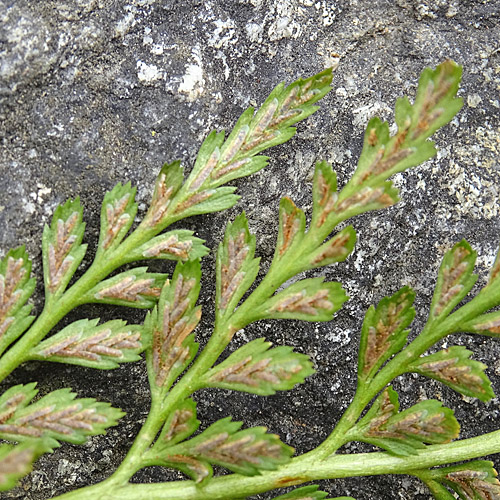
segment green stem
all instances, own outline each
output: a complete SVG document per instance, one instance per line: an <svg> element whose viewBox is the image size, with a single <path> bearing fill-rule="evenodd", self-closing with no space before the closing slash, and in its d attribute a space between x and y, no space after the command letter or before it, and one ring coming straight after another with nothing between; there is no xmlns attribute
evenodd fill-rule
<svg viewBox="0 0 500 500"><path fill-rule="evenodd" d="M86 302L82 299L90 290L117 268L129 261L128 256L132 250L150 239L158 232L157 227L153 230L139 226L137 229L111 253L95 260L80 279L79 279L57 299L46 303L42 312L31 326L22 336L0 359L0 383L5 378L22 363L28 360L30 356L30 350L40 342L57 323L73 309L77 306Z"/></svg>
<svg viewBox="0 0 500 500"><path fill-rule="evenodd" d="M317 248L333 230L339 222L340 218L337 218L326 227L320 227L312 226L306 234L304 238L296 248L287 250L283 258L279 258L279 253L276 253L272 261L268 272L260 283L256 288L238 308L230 318L232 328L236 331L257 320L262 318L262 304L275 293L278 288L284 284L288 280L305 270L310 268L310 264L307 259L313 249Z"/></svg>
<svg viewBox="0 0 500 500"><path fill-rule="evenodd" d="M118 468L106 481L114 485L125 482L148 461L145 455L163 426L166 419L179 402L187 398L199 389L203 374L208 371L226 347L228 342L221 342L221 338L228 337L220 334L222 328L216 329L205 347L192 366L166 396L161 391L152 393L152 406L145 423L139 432L125 458Z"/></svg>
<svg viewBox="0 0 500 500"><path fill-rule="evenodd" d="M269 272L260 284L238 309L234 314L227 314L216 322L214 331L205 347L191 367L165 397L159 392L152 392L154 401L163 397L161 408L157 407L155 411L150 412L147 422L149 424L147 429L142 428L123 462L117 471L108 479L114 483L115 477L130 477L136 472L138 464L144 461L143 453L150 447L169 414L179 402L185 399L202 387L202 377L210 369L227 346L231 339L234 332L252 322L253 311L257 309L257 305L270 296L285 281L296 274L296 261L291 261L289 265L272 266Z"/></svg>
<svg viewBox="0 0 500 500"><path fill-rule="evenodd" d="M453 332L460 331L460 326L465 322L485 312L498 304L498 293L485 289L469 302L451 314L440 323L430 317L420 335L386 364L372 380L358 388L352 402L329 437L317 448L320 457L324 458L333 453L342 445L354 438L348 434L354 426L364 409L375 396L380 392L393 380L407 371L410 364L440 340Z"/></svg>
<svg viewBox="0 0 500 500"><path fill-rule="evenodd" d="M352 440L348 432L355 426L356 422L366 406L373 397L372 391L361 391L357 390L353 399L349 406L342 416L332 432L326 440L321 443L318 447L307 454L318 458L323 459L334 453L344 444Z"/></svg>
<svg viewBox="0 0 500 500"><path fill-rule="evenodd" d="M150 447L168 415L180 401L184 400L201 387L200 382L203 376L212 366L227 346L235 332L253 321L254 311L258 310L258 306L275 292L277 288L302 269L299 256L304 255L311 244L306 245L304 241L293 258L278 264L272 265L267 274L258 286L233 314L227 314L216 322L214 331L205 347L192 366L164 399L160 410L151 417L151 427L146 430L141 429L132 447L119 468L109 479L113 480L116 474L132 476L136 471L138 449L141 455ZM323 233L317 235L318 231L312 231L310 236L316 246L327 236L326 231L323 227ZM150 416L154 413L150 411Z"/></svg>
<svg viewBox="0 0 500 500"><path fill-rule="evenodd" d="M139 433L134 441L125 458L115 472L106 480L106 484L119 485L127 483L134 473L142 468L142 461L143 455L147 450L158 433L160 426L158 425L159 403L153 399L151 407L146 420Z"/></svg>
<svg viewBox="0 0 500 500"><path fill-rule="evenodd" d="M336 455L324 460L315 459L312 453L294 458L290 463L281 467L277 470L264 472L260 475L250 477L233 474L212 479L204 485L198 485L192 481L178 481L156 484L127 484L110 490L108 481L56 497L59 500L178 500L228 500L236 498L242 498L278 488L306 483L315 480L390 474L412 474L417 470L480 457L500 452L500 430L491 433L476 437L442 445L427 446L424 450L419 450L416 455L400 458L381 452L346 455Z"/></svg>
<svg viewBox="0 0 500 500"><path fill-rule="evenodd" d="M296 261L291 261L289 265L272 266L269 272L260 284L238 309L233 314L227 313L217 321L213 332L207 344L194 363L167 395L159 391L152 390L153 402L156 403L156 409L152 408L145 425L140 431L121 465L109 479L114 484L124 477L130 478L137 470L140 465L146 462L144 454L152 444L170 412L175 408L178 403L188 397L203 386L202 381L203 375L212 367L229 343L234 332L252 322L253 313L261 302L266 299L285 281L296 273Z"/></svg>
<svg viewBox="0 0 500 500"><path fill-rule="evenodd" d="M430 318L419 336L416 338L404 349L391 360L387 364L376 376L370 384L370 391L373 396L379 392L391 381L398 376L408 371L408 365L417 359L431 347L451 333L457 332L461 331L461 325L473 318L498 305L499 298L498 294L484 288L480 293L469 302L451 314L439 324Z"/></svg>

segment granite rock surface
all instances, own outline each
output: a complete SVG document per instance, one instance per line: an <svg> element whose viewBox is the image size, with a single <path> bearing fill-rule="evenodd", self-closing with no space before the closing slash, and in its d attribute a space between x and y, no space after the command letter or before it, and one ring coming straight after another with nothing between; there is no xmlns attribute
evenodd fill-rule
<svg viewBox="0 0 500 500"><path fill-rule="evenodd" d="M357 346L364 310L407 283L417 291L414 336L426 319L440 258L457 241L465 237L478 252L478 286L484 284L495 254L500 231L500 4L498 0L202 0L0 0L0 254L25 243L39 281L34 302L37 312L43 307L40 234L57 205L79 195L85 208L89 250L97 243L101 197L118 182L130 180L138 188L139 214L143 216L157 172L163 163L180 159L189 171L201 142L211 129L230 129L245 108L260 103L276 84L334 67L333 91L322 101L322 109L299 126L295 138L269 152L270 164L264 171L236 183L242 198L236 207L227 212L187 220L181 225L195 231L214 250L221 239L225 223L245 208L265 270L274 252L279 197L287 195L310 214L312 169L317 159L331 161L343 185L352 173L361 150L364 128L372 115L391 120L395 99L404 93L413 96L421 69L451 58L465 67L460 93L466 104L453 122L435 136L439 151L434 160L394 178L403 198L396 207L354 218L359 243L347 262L322 270L327 280L341 280L351 298L331 323L261 322L238 333L235 344L263 336L277 345L288 344L311 356L318 373L293 391L266 398L222 391L203 392L197 397L201 419L207 423L230 414L249 425L265 425L302 453L319 444L334 426L354 395ZM36 363L21 366L3 385L38 381L42 393L69 386L83 397L94 397L122 408L127 414L117 427L79 447L66 445L37 461L34 472L1 498L39 500L102 480L119 464L148 412L149 394L144 364L136 363L105 372ZM397 382L403 408L423 398L435 397L455 409L465 437L500 428L500 404L497 398L487 404L459 396L436 383L406 376ZM351 495L358 500L427 500L431 495L417 480L404 476L353 479L320 483L330 496ZM500 390L500 344L489 338L459 336L446 342L468 346L487 366L497 394ZM197 334L202 344L208 338L213 312L214 256L213 252L204 260L203 319ZM137 324L143 320L143 312L87 306L74 311L64 324L83 317L122 318ZM154 482L181 477L174 473L157 468L137 473L137 481ZM366 451L367 447L351 443L345 451ZM92 250L83 262L89 266Z"/></svg>

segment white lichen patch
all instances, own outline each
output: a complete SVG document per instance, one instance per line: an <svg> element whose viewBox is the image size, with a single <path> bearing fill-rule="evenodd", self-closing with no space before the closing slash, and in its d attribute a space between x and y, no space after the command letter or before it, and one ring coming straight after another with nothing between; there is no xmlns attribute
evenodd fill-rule
<svg viewBox="0 0 500 500"><path fill-rule="evenodd" d="M245 29L248 38L251 42L255 42L257 43L262 41L262 35L264 27L263 25L255 22L250 22L246 24Z"/></svg>
<svg viewBox="0 0 500 500"><path fill-rule="evenodd" d="M52 188L48 187L41 183L36 183L36 190L29 193L28 195L28 199L24 198L22 200L22 206L25 212L29 215L33 215L37 210L37 204L38 206L42 205L44 207L45 211L51 214L54 208L53 203L46 204L46 199L52 192ZM46 208L49 206L49 209Z"/></svg>
<svg viewBox="0 0 500 500"><path fill-rule="evenodd" d="M348 345L352 340L352 330L339 327L331 327L325 335L325 339L333 343L340 344L341 346Z"/></svg>
<svg viewBox="0 0 500 500"><path fill-rule="evenodd" d="M334 71L338 67L341 57L339 53L331 47L324 43L320 42L317 49L316 48L316 53L322 57L325 67L331 67Z"/></svg>
<svg viewBox="0 0 500 500"><path fill-rule="evenodd" d="M448 170L447 177L447 182L445 186L449 193L457 199L459 203L454 212L456 217L466 214L475 218L490 219L498 217L499 213L497 201L499 195L498 188L498 184L479 176L473 172L465 165L452 162ZM450 218L449 207L441 207L438 211L443 218Z"/></svg>
<svg viewBox="0 0 500 500"><path fill-rule="evenodd" d="M272 20L271 24L268 29L268 36L271 41L276 41L285 38L299 38L303 32L301 24L297 20L298 15L305 15L301 9L296 9L293 2L290 0L281 0L274 3L272 8L266 17Z"/></svg>
<svg viewBox="0 0 500 500"><path fill-rule="evenodd" d="M482 101L482 97L477 94L472 94L467 97L467 103L469 107L476 108Z"/></svg>
<svg viewBox="0 0 500 500"><path fill-rule="evenodd" d="M495 130L491 128L479 126L476 130L475 136L481 146L493 152L497 158L500 156L500 127Z"/></svg>
<svg viewBox="0 0 500 500"><path fill-rule="evenodd" d="M353 263L354 266L357 271L361 271L363 268L365 264L365 262L364 258L367 254L367 252L362 249L358 249L356 253L356 255L355 259Z"/></svg>
<svg viewBox="0 0 500 500"><path fill-rule="evenodd" d="M481 270L482 274L480 277L480 284L485 287L487 280L488 274L494 263L498 249L497 246L491 245L491 242L479 244L479 246L475 243L474 248L478 253L476 262L475 266L476 271Z"/></svg>
<svg viewBox="0 0 500 500"><path fill-rule="evenodd" d="M164 51L164 49L163 45L159 44L153 44L150 50L152 54L157 55L162 55Z"/></svg>
<svg viewBox="0 0 500 500"><path fill-rule="evenodd" d="M144 30L143 41L143 45L150 45L153 43L153 39L151 35L151 28L147 27Z"/></svg>
<svg viewBox="0 0 500 500"><path fill-rule="evenodd" d="M137 75L140 82L146 85L152 84L154 82L162 78L163 77L163 73L156 65L152 64L148 64L142 61L137 61Z"/></svg>
<svg viewBox="0 0 500 500"><path fill-rule="evenodd" d="M45 197L51 193L52 191L52 189L40 183L37 183L38 192L38 196L39 200L43 201Z"/></svg>
<svg viewBox="0 0 500 500"><path fill-rule="evenodd" d="M224 68L224 75L226 81L229 78L230 74L230 68L227 62L227 58L225 53L221 50L220 50L216 53L215 57L216 59L220 59L222 61ZM221 93L218 93L220 101L219 99L218 101L216 96L215 101L219 103L222 102L222 98L220 94Z"/></svg>
<svg viewBox="0 0 500 500"><path fill-rule="evenodd" d="M332 2L328 0L324 0L320 2L319 1L315 2L314 5L315 9L321 11L322 24L326 27L332 25L336 18L337 11L336 2Z"/></svg>
<svg viewBox="0 0 500 500"><path fill-rule="evenodd" d="M391 113L391 108L384 102L377 101L370 104L352 110L354 117L353 124L357 127L365 129L366 125L371 118L375 116L381 116Z"/></svg>
<svg viewBox="0 0 500 500"><path fill-rule="evenodd" d="M154 39L152 35L152 29L149 27L145 27L142 42L144 46L149 46L151 54L156 55L162 55L165 49L165 47L160 43L154 43Z"/></svg>
<svg viewBox="0 0 500 500"><path fill-rule="evenodd" d="M236 32L236 26L233 20L229 19L226 20L218 19L212 22L216 28L209 37L208 42L209 46L219 49L228 45L237 43L238 39Z"/></svg>
<svg viewBox="0 0 500 500"><path fill-rule="evenodd" d="M28 201L24 201L22 204L22 206L27 213L31 215L35 213L36 209L34 204L33 203Z"/></svg>
<svg viewBox="0 0 500 500"><path fill-rule="evenodd" d="M178 88L178 92L186 94L188 101L194 101L203 93L205 85L203 66L199 46L192 49L192 57L194 62L186 65L185 69L185 73L182 78L182 80Z"/></svg>
<svg viewBox="0 0 500 500"><path fill-rule="evenodd" d="M122 37L133 27L136 22L134 14L132 12L128 12L116 25L115 28L115 32L116 36Z"/></svg>

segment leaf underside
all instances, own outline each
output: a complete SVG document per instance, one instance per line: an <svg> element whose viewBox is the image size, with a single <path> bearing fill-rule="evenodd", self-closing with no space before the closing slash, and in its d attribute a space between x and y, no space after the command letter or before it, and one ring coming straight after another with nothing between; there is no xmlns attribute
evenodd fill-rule
<svg viewBox="0 0 500 500"><path fill-rule="evenodd" d="M401 349L406 342L408 332L407 328L413 320L415 311L412 305L416 294L408 287L404 287L390 297L386 297L380 301L376 308L372 306L368 309L363 323L361 336L358 367L358 377L361 382L365 383L371 379L384 362Z"/></svg>
<svg viewBox="0 0 500 500"><path fill-rule="evenodd" d="M415 475L425 482L437 500L452 500L456 498L450 491L455 492L461 500L496 500L500 499L500 483L497 478L497 473L491 461L478 460L458 465L426 470Z"/></svg>
<svg viewBox="0 0 500 500"><path fill-rule="evenodd" d="M358 432L356 439L369 443L384 449L397 456L406 456L414 454L420 449L425 448L425 444L439 444L446 443L458 437L460 427L451 410L442 406L441 402L434 400L426 400L416 404L406 410L399 412L398 394L389 386L377 399L367 413L358 424Z"/></svg>
<svg viewBox="0 0 500 500"><path fill-rule="evenodd" d="M64 205L58 206L54 213L50 227L45 224L42 240L42 246L45 292L48 300L60 296L64 291L73 275L84 257L87 245L81 244L86 224L82 221L83 209L78 198L74 200L68 200Z"/></svg>
<svg viewBox="0 0 500 500"><path fill-rule="evenodd" d="M308 356L293 352L291 347L283 346L270 349L271 343L266 342L262 337L248 343L238 349L225 360L208 372L205 376L207 386L247 392L262 395L270 395L279 390L289 390L295 385L303 382L306 377L312 374L314 370Z"/></svg>
<svg viewBox="0 0 500 500"><path fill-rule="evenodd" d="M138 308L151 308L156 304L159 298L162 287L166 281L167 277L165 274L157 273L149 273L146 267L139 267L117 274L117 275L102 281L88 292L85 296L80 299L80 303L98 303Z"/></svg>
<svg viewBox="0 0 500 500"><path fill-rule="evenodd" d="M136 361L140 358L139 354L143 349L140 338L142 327L134 325L127 325L124 321L114 320L98 325L98 320L88 320L84 319L75 322L67 326L57 334L50 337L32 349L30 358L34 359L72 364L101 369L110 369L118 367L119 363Z"/></svg>
<svg viewBox="0 0 500 500"><path fill-rule="evenodd" d="M16 445L0 444L0 491L6 491L14 487L20 478L31 472L32 468L32 464L41 454L52 451L53 448L57 447L57 442L49 439L38 439L27 441Z"/></svg>
<svg viewBox="0 0 500 500"><path fill-rule="evenodd" d="M9 344L15 340L27 329L34 319L34 317L29 315L32 306L25 304L34 291L35 285L35 279L30 277L32 264L23 246L15 249L10 250L4 258L0 260L0 354Z"/></svg>
<svg viewBox="0 0 500 500"><path fill-rule="evenodd" d="M223 242L219 246L217 254L216 269L217 278L216 291L216 313L218 317L222 317L226 314L230 314L235 308L242 297L254 281L259 269L259 259L254 258L255 246L255 236L250 233L248 227L248 222L243 212L231 223L227 225Z"/></svg>
<svg viewBox="0 0 500 500"><path fill-rule="evenodd" d="M195 305L200 289L200 279L201 275L200 262L198 261L177 264L171 281L165 283L157 306L148 316L145 323L144 335L149 345L147 351L148 373L152 389L162 388L166 390L194 357L197 351L197 344L194 340L193 332L201 317L201 309Z"/></svg>
<svg viewBox="0 0 500 500"><path fill-rule="evenodd" d="M483 401L487 401L493 398L494 394L491 386L491 382L484 372L486 365L474 360L470 359L472 352L461 346L454 346L447 349L442 350L434 354L421 357L409 367L409 371L414 371L420 374L437 380L447 385L458 392L469 397L475 397Z"/></svg>
<svg viewBox="0 0 500 500"><path fill-rule="evenodd" d="M36 395L35 383L24 385L17 385L4 392L0 398L0 438L15 441L25 441L32 438L48 438L78 444L83 443L88 436L104 433L107 428L116 424L118 419L122 417L123 413L107 404L98 402L91 398L81 399L75 399L76 395L68 389L62 389L51 392L34 403L29 403Z"/></svg>
<svg viewBox="0 0 500 500"><path fill-rule="evenodd" d="M476 253L464 239L462 241L454 245L452 249L444 255L439 272L430 311L430 318L442 318L449 314L469 292L477 280L477 275L472 274L476 258Z"/></svg>
<svg viewBox="0 0 500 500"><path fill-rule="evenodd" d="M235 422L229 417L217 421L196 437L172 446L159 448L150 462L165 465L181 470L199 483L213 474L211 464L219 465L237 473L250 476L258 474L260 470L275 470L278 466L288 462L294 450L280 441L278 436L267 433L265 427L257 427L240 430L242 422Z"/></svg>

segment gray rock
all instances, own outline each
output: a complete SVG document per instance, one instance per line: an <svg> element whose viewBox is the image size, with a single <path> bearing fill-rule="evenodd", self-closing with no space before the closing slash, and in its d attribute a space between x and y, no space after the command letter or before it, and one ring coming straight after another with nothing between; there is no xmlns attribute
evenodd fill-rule
<svg viewBox="0 0 500 500"><path fill-rule="evenodd" d="M500 77L498 0L461 1L451 0L346 1L304 0L175 1L135 0L0 0L0 171L2 191L0 202L0 251L26 243L39 282L34 303L39 312L42 306L40 237L57 204L80 195L85 211L89 249L97 243L101 197L117 182L131 180L137 187L142 216L160 165L178 158L190 169L202 140L212 128L229 130L245 107L262 101L277 83L316 73L329 65L335 67L333 90L322 102L322 109L300 126L294 140L271 151L269 168L237 183L242 199L231 211L187 220L181 226L195 230L214 251L222 236L225 223L245 208L257 240L264 270L269 265L276 236L278 199L287 194L309 213L311 208L311 173L315 160L325 159L333 163L342 186L353 171L361 149L364 126L374 114L391 121L395 99L404 93L413 96L420 71L450 57L465 67L460 94L466 102L458 117L435 137L440 152L432 161L394 178L403 200L394 208L354 218L359 240L354 254L344 263L321 271L327 280L341 280L351 299L331 323L259 322L238 335L235 344L263 336L277 345L288 344L311 356L318 373L293 391L265 398L214 390L197 395L201 419L207 423L229 414L249 425L266 425L302 453L319 444L333 428L354 394L357 347L362 318L368 306L408 283L417 291L414 336L424 324L441 256L455 242L465 237L479 253L477 290L484 284L498 244L499 224ZM14 372L2 386L37 380L42 394L69 385L81 396L108 401L127 412L119 426L79 447L66 445L37 461L34 472L2 498L41 499L102 480L120 463L145 417L150 400L144 364L125 365L109 373L29 362ZM404 408L423 397L436 397L456 410L464 438L499 428L497 398L486 404L460 397L436 383L408 376L396 382ZM379 477L326 482L321 486L332 495L351 495L358 499L427 499L431 496L419 482L410 478ZM494 339L460 335L446 342L468 346L487 365L497 393L500 349ZM213 316L213 253L204 260L203 319L197 334L202 343L208 338ZM87 306L72 312L64 324L82 317L123 318L139 324L142 312ZM148 482L181 477L157 468L139 472L136 479ZM345 451L368 450L365 446L350 443Z"/></svg>

